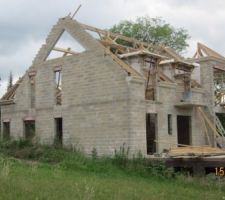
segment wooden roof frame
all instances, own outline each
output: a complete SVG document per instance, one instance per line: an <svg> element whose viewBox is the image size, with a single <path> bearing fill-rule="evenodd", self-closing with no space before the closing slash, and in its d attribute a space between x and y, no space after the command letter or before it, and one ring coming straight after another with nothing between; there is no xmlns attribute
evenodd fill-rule
<svg viewBox="0 0 225 200"><path fill-rule="evenodd" d="M210 57L213 57L225 60L225 57L220 54L212 49L203 44L198 42L197 45L197 49L193 57L194 58Z"/></svg>
<svg viewBox="0 0 225 200"><path fill-rule="evenodd" d="M115 47L119 50L123 49L122 53L127 53L139 50L144 50L149 52L150 53L159 54L163 56L170 57L174 58L177 61L182 61L185 59L182 57L169 47L163 46L165 45L149 43L140 41L134 38L125 36L118 33L114 33L107 30L100 29L92 26L81 23L80 23L83 27L85 30L97 33L98 34L100 38L100 42L108 47ZM119 39L132 44L132 47L124 46L118 43L117 40Z"/></svg>

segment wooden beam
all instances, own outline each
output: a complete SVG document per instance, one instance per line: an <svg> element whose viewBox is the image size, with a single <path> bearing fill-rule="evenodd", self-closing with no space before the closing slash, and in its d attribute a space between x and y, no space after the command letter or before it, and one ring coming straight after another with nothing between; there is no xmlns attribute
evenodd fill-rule
<svg viewBox="0 0 225 200"><path fill-rule="evenodd" d="M224 57L213 50L204 45L200 43L199 42L199 46L201 50L203 50L206 55L211 56L217 57L224 58Z"/></svg>
<svg viewBox="0 0 225 200"><path fill-rule="evenodd" d="M85 29L91 31L96 32L105 36L105 37L109 36L116 42L117 39L120 39L129 42L133 44L139 44L137 45L142 46L148 49L151 48L160 52L161 52L165 51L165 47L161 45L155 45L150 43L144 42L142 42L134 38L128 37L122 35L117 33L113 33L106 30L99 29L95 27L90 26L85 24L80 23L84 28Z"/></svg>
<svg viewBox="0 0 225 200"><path fill-rule="evenodd" d="M206 147L213 148L208 145L196 146L198 145L192 146L194 145L179 144L172 144L171 142L163 140L154 140L154 142L158 143L162 143L174 145L186 147L199 148L208 148Z"/></svg>
<svg viewBox="0 0 225 200"><path fill-rule="evenodd" d="M167 76L163 73L159 71L158 70L159 78L160 78L164 80L165 81L172 83L174 83L174 81L172 80Z"/></svg>
<svg viewBox="0 0 225 200"><path fill-rule="evenodd" d="M56 51L65 53L69 54L73 54L74 55L79 53L77 52L69 50L69 48L67 49L62 48L54 47L53 50Z"/></svg>
<svg viewBox="0 0 225 200"><path fill-rule="evenodd" d="M76 10L75 11L71 18L73 19L78 12L82 5L80 4Z"/></svg>
<svg viewBox="0 0 225 200"><path fill-rule="evenodd" d="M166 56L174 58L176 61L180 61L180 62L184 61L183 57L182 57L178 54L171 48L165 46L161 44L156 44L152 42L148 43L149 42L143 42L138 40L134 38L125 36L118 33L114 33L107 30L100 29L92 26L80 23L80 24L85 30L94 32L99 34L101 40L108 40L115 44L118 44L117 40L121 40L130 43L133 49L144 49L153 53L156 53L162 55L166 55Z"/></svg>
<svg viewBox="0 0 225 200"><path fill-rule="evenodd" d="M68 52L65 52L63 55L63 57L67 56ZM67 48L67 51L71 51L71 48Z"/></svg>
<svg viewBox="0 0 225 200"><path fill-rule="evenodd" d="M109 41L103 40L98 41L106 47L110 47L115 48L122 52L123 53L125 53L127 51L127 47L122 45L113 43ZM129 49L134 51L136 49L130 48Z"/></svg>
<svg viewBox="0 0 225 200"><path fill-rule="evenodd" d="M211 144L209 136L207 127L206 126L205 121L201 115L202 114L198 111L200 110L197 110L199 117L200 120L202 125L203 125L204 131L202 132L204 132L207 139L209 145L212 146L212 144Z"/></svg>
<svg viewBox="0 0 225 200"><path fill-rule="evenodd" d="M197 108L200 112L205 120L208 124L210 128L211 128L215 136L220 137L221 137L219 133L217 131L215 126L209 119L203 111L202 108L198 107Z"/></svg>

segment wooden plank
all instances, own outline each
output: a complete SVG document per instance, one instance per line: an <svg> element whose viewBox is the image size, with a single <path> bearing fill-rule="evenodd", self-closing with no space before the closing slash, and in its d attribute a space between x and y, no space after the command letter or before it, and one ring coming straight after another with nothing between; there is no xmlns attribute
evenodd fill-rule
<svg viewBox="0 0 225 200"><path fill-rule="evenodd" d="M210 141L209 135L208 134L208 130L206 126L205 122L201 115L199 111L197 110L198 111L198 115L202 125L203 125L203 127L205 131L203 131L205 134L209 145L212 146L211 142Z"/></svg>
<svg viewBox="0 0 225 200"><path fill-rule="evenodd" d="M80 4L76 10L75 11L71 18L73 19L78 12L82 5Z"/></svg>
<svg viewBox="0 0 225 200"><path fill-rule="evenodd" d="M98 41L106 47L110 47L115 48L122 52L123 53L125 53L129 48L129 51L135 51L135 49L130 47L128 47L118 44L113 43L110 41L102 40Z"/></svg>
<svg viewBox="0 0 225 200"><path fill-rule="evenodd" d="M160 78L168 82L173 83L175 82L163 73L159 71L158 72L159 78Z"/></svg>
<svg viewBox="0 0 225 200"><path fill-rule="evenodd" d="M56 51L60 52L67 53L75 55L79 53L78 52L72 51L69 49L60 48L58 47L54 47L53 50Z"/></svg>
<svg viewBox="0 0 225 200"><path fill-rule="evenodd" d="M162 56L158 54L153 53L147 50L138 50L136 49L135 51L127 53L125 53L121 55L119 55L120 58L129 57L129 56L142 55L149 55L147 56L155 58L160 59L164 59L168 57Z"/></svg>
<svg viewBox="0 0 225 200"><path fill-rule="evenodd" d="M212 130L215 136L219 136L220 137L219 133L217 132L216 128L208 118L205 113L204 113L200 107L197 107L197 108L200 112L208 124L209 126Z"/></svg>
<svg viewBox="0 0 225 200"><path fill-rule="evenodd" d="M191 147L195 148L204 147L209 147L212 148L208 145L196 146L197 145L193 146L194 145L179 144L178 143L176 144L172 144L172 143L165 140L154 140L154 142L159 143L166 143L172 145L177 145L185 147Z"/></svg>
<svg viewBox="0 0 225 200"><path fill-rule="evenodd" d="M168 154L169 157L174 157L181 156L179 157L186 156L213 156L224 155L225 157L225 151L221 149L217 148L209 147L203 147L205 146L199 147L190 146L188 147L181 147L171 148Z"/></svg>
<svg viewBox="0 0 225 200"><path fill-rule="evenodd" d="M63 55L63 57L67 56L68 52L65 52ZM71 51L71 48L68 48L67 51Z"/></svg>

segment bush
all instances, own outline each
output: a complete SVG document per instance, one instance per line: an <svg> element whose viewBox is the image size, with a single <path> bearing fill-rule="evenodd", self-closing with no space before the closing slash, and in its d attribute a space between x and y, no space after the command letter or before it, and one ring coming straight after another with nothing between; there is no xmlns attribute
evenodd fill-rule
<svg viewBox="0 0 225 200"><path fill-rule="evenodd" d="M91 153L92 153L91 156L92 154L92 159L97 159L97 149L95 148L94 147Z"/></svg>
<svg viewBox="0 0 225 200"><path fill-rule="evenodd" d="M113 161L114 164L118 165L118 166L123 168L127 166L129 158L129 146L127 149L125 146L125 142L122 147L120 147L119 151L115 149Z"/></svg>

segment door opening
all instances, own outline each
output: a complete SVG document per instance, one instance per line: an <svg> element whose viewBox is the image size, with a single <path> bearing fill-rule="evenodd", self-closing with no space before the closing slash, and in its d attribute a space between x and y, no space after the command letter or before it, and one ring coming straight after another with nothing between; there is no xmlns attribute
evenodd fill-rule
<svg viewBox="0 0 225 200"><path fill-rule="evenodd" d="M178 144L190 145L191 143L191 136L190 132L191 128L191 117L189 116L184 116L178 115L177 118L177 128L178 140Z"/></svg>
<svg viewBox="0 0 225 200"><path fill-rule="evenodd" d="M35 121L33 120L28 120L24 121L24 127L25 139L28 140L32 140L34 138L35 134Z"/></svg>
<svg viewBox="0 0 225 200"><path fill-rule="evenodd" d="M55 144L59 144L62 145L63 141L63 119L61 118L55 118Z"/></svg>
<svg viewBox="0 0 225 200"><path fill-rule="evenodd" d="M10 122L3 122L3 139L5 140L9 140L10 138Z"/></svg>
<svg viewBox="0 0 225 200"><path fill-rule="evenodd" d="M157 114L151 113L147 113L146 116L146 133L147 149L147 154L152 154L156 152L156 141L155 143L156 138L156 134L157 120Z"/></svg>

